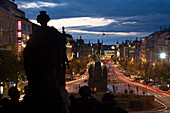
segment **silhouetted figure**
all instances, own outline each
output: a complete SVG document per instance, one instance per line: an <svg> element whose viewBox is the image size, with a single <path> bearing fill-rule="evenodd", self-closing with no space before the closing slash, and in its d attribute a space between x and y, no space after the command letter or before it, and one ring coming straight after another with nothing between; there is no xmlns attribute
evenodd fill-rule
<svg viewBox="0 0 170 113"><path fill-rule="evenodd" d="M9 108L8 108L10 113L15 112L13 113L18 113L22 112L18 109L21 109L21 103L19 101L20 93L16 87L11 87L8 91L8 95L9 95L11 99L9 103Z"/></svg>
<svg viewBox="0 0 170 113"><path fill-rule="evenodd" d="M144 87L143 89L143 95L147 94L146 93L146 89Z"/></svg>
<svg viewBox="0 0 170 113"><path fill-rule="evenodd" d="M124 91L124 94L127 94L128 92L128 90L126 88Z"/></svg>
<svg viewBox="0 0 170 113"><path fill-rule="evenodd" d="M129 94L133 94L133 90L132 88L129 92Z"/></svg>
<svg viewBox="0 0 170 113"><path fill-rule="evenodd" d="M128 89L130 89L130 84L128 84Z"/></svg>
<svg viewBox="0 0 170 113"><path fill-rule="evenodd" d="M33 105L31 107L33 112L44 112L53 113L58 112L62 113L65 112L63 108L65 103L67 100L67 92L65 89L65 72L67 59L66 52L65 39L61 33L56 29L53 27L49 27L48 28L47 23L50 19L48 15L47 16L45 11L40 11L40 15L37 16L37 20L41 25L42 26L38 29L34 30L29 40L25 49L24 50L24 66L28 81L28 85L30 89L30 96L28 100L32 101Z"/></svg>
<svg viewBox="0 0 170 113"><path fill-rule="evenodd" d="M113 92L116 93L115 87L116 86L112 85Z"/></svg>
<svg viewBox="0 0 170 113"><path fill-rule="evenodd" d="M103 68L103 72L102 79L103 77L102 81L102 85L104 86L101 87L102 91L107 91L107 80L108 72L106 64Z"/></svg>
<svg viewBox="0 0 170 113"><path fill-rule="evenodd" d="M89 74L89 81L88 83L89 87L94 89L95 87L96 89L96 91L99 92L106 92L107 90L107 77L108 73L107 68L105 65L102 70L101 64L98 60L96 63L95 61L95 65L93 68L92 64L89 68L89 72L88 70Z"/></svg>
<svg viewBox="0 0 170 113"><path fill-rule="evenodd" d="M81 88L80 86L79 93L81 97L82 98L79 98L75 99L74 96L71 96L70 99L71 103L70 110L69 108L70 113L98 113L98 106L100 106L100 102L99 102L94 98L91 96L91 91L89 87L87 86L82 86Z"/></svg>
<svg viewBox="0 0 170 113"><path fill-rule="evenodd" d="M93 89L94 89L93 80L94 73L94 69L93 65L90 65L88 72L89 73L89 77L88 86Z"/></svg>
<svg viewBox="0 0 170 113"><path fill-rule="evenodd" d="M103 97L102 98L103 105L104 109L103 107L103 113L128 113L126 110L120 107L119 107L118 103L115 99L115 96L110 93L105 93Z"/></svg>
<svg viewBox="0 0 170 113"><path fill-rule="evenodd" d="M0 113L9 113L10 111L9 106L10 100L8 98L4 98L0 100Z"/></svg>
<svg viewBox="0 0 170 113"><path fill-rule="evenodd" d="M73 96L75 95L70 95L69 98L70 100L69 113L78 113L80 111L77 110L77 106L78 104L75 97Z"/></svg>
<svg viewBox="0 0 170 113"><path fill-rule="evenodd" d="M138 90L138 85L136 88L137 93L138 95L139 88Z"/></svg>

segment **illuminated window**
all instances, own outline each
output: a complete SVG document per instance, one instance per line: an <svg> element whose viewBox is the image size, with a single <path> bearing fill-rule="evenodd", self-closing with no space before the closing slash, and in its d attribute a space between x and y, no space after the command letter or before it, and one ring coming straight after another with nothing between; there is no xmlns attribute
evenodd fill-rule
<svg viewBox="0 0 170 113"><path fill-rule="evenodd" d="M18 30L21 30L21 21L18 21Z"/></svg>

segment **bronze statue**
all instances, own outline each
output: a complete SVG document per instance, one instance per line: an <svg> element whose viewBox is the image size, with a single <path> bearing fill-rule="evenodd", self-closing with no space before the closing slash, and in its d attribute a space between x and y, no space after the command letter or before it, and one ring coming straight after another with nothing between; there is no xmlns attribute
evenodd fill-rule
<svg viewBox="0 0 170 113"><path fill-rule="evenodd" d="M41 25L42 26L38 29L34 30L29 40L25 49L24 50L24 62L25 70L27 77L28 81L28 85L30 89L32 103L36 105L36 106L40 106L41 104L41 107L34 108L32 109L36 111L40 110L38 108L42 109L42 112L46 112L47 109L56 110L62 113L64 113L63 106L67 99L67 92L65 89L65 71L66 67L65 62L68 62L66 54L65 38L63 36L58 30L53 27L49 27L48 28L47 23L50 19L48 15L47 16L45 11L40 11L40 15L37 16L37 20ZM46 105L46 109L42 107Z"/></svg>
<svg viewBox="0 0 170 113"><path fill-rule="evenodd" d="M88 71L89 75L89 77L88 84L90 88L94 89L93 80L94 72L94 68L92 64L91 64Z"/></svg>
<svg viewBox="0 0 170 113"><path fill-rule="evenodd" d="M108 74L106 65L103 69L101 66L101 62L95 62L95 67L94 67L91 65L89 69L89 83L88 83L90 88L93 89L95 89L96 87L97 92L106 92L107 90L107 76Z"/></svg>

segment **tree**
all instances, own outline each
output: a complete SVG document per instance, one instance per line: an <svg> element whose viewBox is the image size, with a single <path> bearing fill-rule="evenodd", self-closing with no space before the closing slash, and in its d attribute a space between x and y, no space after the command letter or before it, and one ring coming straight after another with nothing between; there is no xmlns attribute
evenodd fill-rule
<svg viewBox="0 0 170 113"><path fill-rule="evenodd" d="M154 73L153 64L151 63L149 63L149 65L147 73L148 76L147 77L150 82L150 79L154 79Z"/></svg>
<svg viewBox="0 0 170 113"><path fill-rule="evenodd" d="M1 74L0 79L0 81L14 81L16 83L20 80L24 80L26 79L25 74L24 65L22 51L19 53L17 53L15 49L16 49L15 47L11 50L1 50L0 53L0 76Z"/></svg>
<svg viewBox="0 0 170 113"><path fill-rule="evenodd" d="M72 72L77 73L78 73L82 70L85 69L89 61L89 59L87 58L82 58L80 59L73 59L70 63L70 69L66 69L66 74L72 74Z"/></svg>
<svg viewBox="0 0 170 113"><path fill-rule="evenodd" d="M17 56L12 53L12 51L6 50L2 50L4 51L0 51L0 63L1 61L0 69L1 81L5 81L7 80L12 81L16 81L17 79L17 71L18 65L17 60Z"/></svg>

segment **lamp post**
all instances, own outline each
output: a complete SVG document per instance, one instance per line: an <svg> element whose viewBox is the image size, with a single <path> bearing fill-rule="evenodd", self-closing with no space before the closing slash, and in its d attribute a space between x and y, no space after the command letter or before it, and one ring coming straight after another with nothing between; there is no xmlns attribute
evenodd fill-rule
<svg viewBox="0 0 170 113"><path fill-rule="evenodd" d="M160 58L163 60L163 64L166 57L166 52L165 54L164 52L160 54Z"/></svg>
<svg viewBox="0 0 170 113"><path fill-rule="evenodd" d="M103 40L103 36L106 34L104 32L102 35L102 41L100 53L100 57L101 59L102 51Z"/></svg>
<svg viewBox="0 0 170 113"><path fill-rule="evenodd" d="M102 35L102 45L103 43L103 37L105 34L104 32Z"/></svg>
<svg viewBox="0 0 170 113"><path fill-rule="evenodd" d="M160 57L163 61L163 66L165 61L166 55L166 53L164 52L160 54ZM161 78L161 85L162 83L162 76Z"/></svg>

